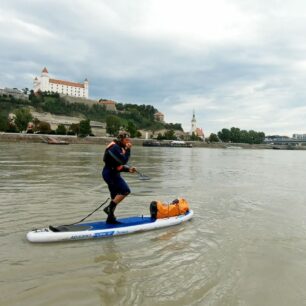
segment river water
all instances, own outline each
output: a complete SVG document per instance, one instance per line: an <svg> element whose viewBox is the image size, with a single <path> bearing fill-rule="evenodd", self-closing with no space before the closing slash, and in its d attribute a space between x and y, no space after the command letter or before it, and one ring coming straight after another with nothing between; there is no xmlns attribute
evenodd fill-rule
<svg viewBox="0 0 306 306"><path fill-rule="evenodd" d="M149 214L149 203L154 200L170 201L179 196L186 197L195 213L193 220L172 228L106 239L46 244L30 244L25 237L26 233L33 228L70 223L77 221L92 211L109 196L101 175L103 145L82 145L54 146L43 144L22 144L0 143L0 208L1 214L0 231L1 289L0 306L34 305L74 305L202 305L295 306L306 305L306 187L306 156L304 151L210 149L204 148L158 148L134 147L130 163L138 167L139 171L151 177L151 181L140 181L136 175L124 174L133 192L120 206L116 212L118 216ZM102 211L97 211L89 220L94 220L105 217Z"/></svg>

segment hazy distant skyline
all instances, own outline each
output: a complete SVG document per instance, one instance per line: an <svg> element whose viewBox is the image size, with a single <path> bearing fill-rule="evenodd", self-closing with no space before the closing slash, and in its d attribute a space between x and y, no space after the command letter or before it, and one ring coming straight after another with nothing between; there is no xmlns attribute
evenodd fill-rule
<svg viewBox="0 0 306 306"><path fill-rule="evenodd" d="M186 131L190 130L193 110L195 111L198 127L203 128L205 134L216 133L223 128L237 127L248 130L264 131L266 135L277 134L290 136L294 133L305 133L306 95L305 87L306 79L306 2L302 1L222 0L209 1L205 0L88 0L38 1L2 0L0 6L0 87L32 88L33 77L40 75L42 69L46 66L51 76L55 78L80 82L88 77L90 97L111 99L123 103L150 104L165 114L166 122L180 122Z"/></svg>

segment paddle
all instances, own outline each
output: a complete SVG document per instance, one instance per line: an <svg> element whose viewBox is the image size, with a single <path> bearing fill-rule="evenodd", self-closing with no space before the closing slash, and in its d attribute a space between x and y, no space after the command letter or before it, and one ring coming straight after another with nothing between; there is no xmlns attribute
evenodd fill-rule
<svg viewBox="0 0 306 306"><path fill-rule="evenodd" d="M138 179L141 180L150 180L151 178L149 176L145 175L139 171L135 168L135 171L138 175ZM132 166L126 165L130 167Z"/></svg>
<svg viewBox="0 0 306 306"><path fill-rule="evenodd" d="M137 177L141 180L150 180L150 177L147 176L143 174L137 170L135 168L135 172L138 173L139 177ZM121 160L110 151L108 151L110 155L115 159L113 160L116 160L119 164L124 166L124 165ZM128 166L130 168L131 166L127 164L125 165Z"/></svg>
<svg viewBox="0 0 306 306"><path fill-rule="evenodd" d="M150 177L147 176L137 170L135 172L139 175L138 178L138 179L143 180L150 180Z"/></svg>

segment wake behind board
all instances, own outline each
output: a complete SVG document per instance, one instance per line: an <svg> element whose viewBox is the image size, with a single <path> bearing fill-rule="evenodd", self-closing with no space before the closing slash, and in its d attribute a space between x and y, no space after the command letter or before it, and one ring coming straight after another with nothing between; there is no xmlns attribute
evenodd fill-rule
<svg viewBox="0 0 306 306"><path fill-rule="evenodd" d="M37 229L31 231L27 233L27 239L31 242L50 242L67 241L102 238L121 235L129 234L137 232L157 229L176 225L191 219L193 216L193 210L189 210L186 214L162 219L154 219L149 216L123 218L118 220L121 224L108 224L104 221L97 221L67 226L64 225L55 227L54 225L47 228Z"/></svg>

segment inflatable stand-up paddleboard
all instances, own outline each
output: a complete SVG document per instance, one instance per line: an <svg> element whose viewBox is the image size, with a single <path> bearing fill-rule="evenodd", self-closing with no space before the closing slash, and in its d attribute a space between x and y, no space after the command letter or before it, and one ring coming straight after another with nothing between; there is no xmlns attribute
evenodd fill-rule
<svg viewBox="0 0 306 306"><path fill-rule="evenodd" d="M117 219L121 224L108 224L104 221L96 221L72 225L50 226L46 228L38 229L33 230L27 233L27 239L31 242L40 242L38 243L48 242L71 241L75 240L94 239L116 236L157 229L176 225L189 220L193 217L193 210L190 210L185 213L177 216L156 219L149 216L139 216Z"/></svg>

